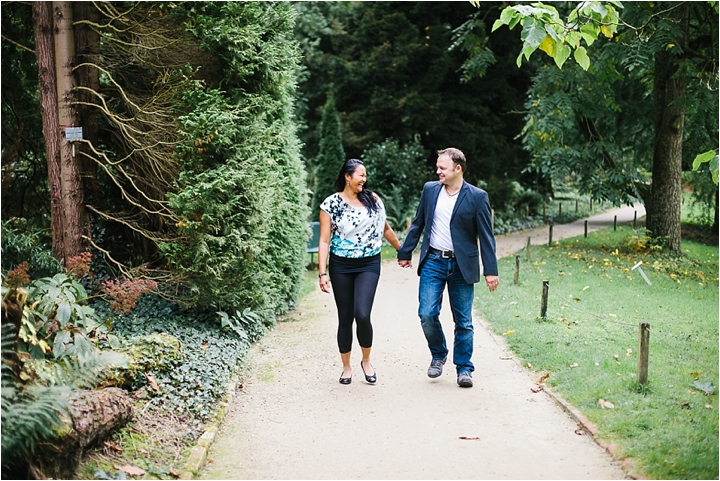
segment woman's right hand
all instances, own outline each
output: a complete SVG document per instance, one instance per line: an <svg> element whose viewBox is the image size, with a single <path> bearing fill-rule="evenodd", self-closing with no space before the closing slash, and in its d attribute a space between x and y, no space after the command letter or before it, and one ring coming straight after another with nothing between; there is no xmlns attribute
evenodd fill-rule
<svg viewBox="0 0 720 481"><path fill-rule="evenodd" d="M319 276L319 282L320 288L323 292L328 293L330 292L330 283L329 279L327 275L323 275Z"/></svg>

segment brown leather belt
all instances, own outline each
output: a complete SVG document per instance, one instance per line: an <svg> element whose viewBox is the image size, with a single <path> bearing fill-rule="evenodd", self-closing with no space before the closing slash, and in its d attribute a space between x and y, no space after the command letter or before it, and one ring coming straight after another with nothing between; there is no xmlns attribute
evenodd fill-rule
<svg viewBox="0 0 720 481"><path fill-rule="evenodd" d="M453 251L444 251L436 249L432 247L429 247L428 252L434 254L439 255L443 258L455 258L455 255Z"/></svg>

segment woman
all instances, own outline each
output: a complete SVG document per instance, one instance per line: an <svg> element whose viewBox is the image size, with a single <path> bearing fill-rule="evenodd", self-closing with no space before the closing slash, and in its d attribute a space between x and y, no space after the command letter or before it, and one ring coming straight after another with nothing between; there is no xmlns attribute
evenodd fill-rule
<svg viewBox="0 0 720 481"><path fill-rule="evenodd" d="M350 159L343 165L334 184L336 193L326 198L320 207L320 237L318 249L319 281L321 290L329 294L332 281L339 321L337 339L343 366L343 372L339 380L340 384L350 384L352 379L352 369L350 364L353 335L352 331L353 321L357 323L357 336L362 352L361 368L368 383L375 384L377 377L370 360L373 332L370 316L380 273L382 237L385 237L396 250L400 248L400 242L386 220L385 208L380 198L367 188L366 170L362 162L356 159ZM329 279L325 271L329 254Z"/></svg>

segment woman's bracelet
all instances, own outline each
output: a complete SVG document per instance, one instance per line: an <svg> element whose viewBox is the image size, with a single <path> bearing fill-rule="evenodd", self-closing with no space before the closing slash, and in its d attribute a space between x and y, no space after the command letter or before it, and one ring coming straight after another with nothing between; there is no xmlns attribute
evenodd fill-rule
<svg viewBox="0 0 720 481"><path fill-rule="evenodd" d="M320 278L324 276L328 276L327 275L326 273L322 273L318 275L318 278Z"/></svg>

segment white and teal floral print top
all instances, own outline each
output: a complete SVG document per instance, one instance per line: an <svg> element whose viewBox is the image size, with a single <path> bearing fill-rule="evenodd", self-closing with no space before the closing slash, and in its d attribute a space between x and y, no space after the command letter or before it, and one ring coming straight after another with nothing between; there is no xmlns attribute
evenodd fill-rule
<svg viewBox="0 0 720 481"><path fill-rule="evenodd" d="M373 256L380 253L386 217L384 205L378 197L377 210L370 213L366 207L356 207L349 204L341 197L339 193L335 193L326 198L319 207L331 217L331 233L330 252L336 256L348 258L360 258Z"/></svg>

